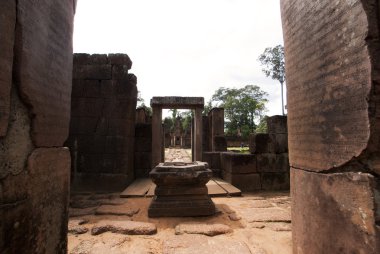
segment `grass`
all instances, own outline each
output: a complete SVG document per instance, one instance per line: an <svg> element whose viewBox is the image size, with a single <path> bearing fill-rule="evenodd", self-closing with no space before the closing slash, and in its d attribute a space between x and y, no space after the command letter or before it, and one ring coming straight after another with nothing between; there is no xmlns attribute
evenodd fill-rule
<svg viewBox="0 0 380 254"><path fill-rule="evenodd" d="M249 151L249 147L228 147L227 149L228 151L232 151L244 154L248 154L250 153Z"/></svg>

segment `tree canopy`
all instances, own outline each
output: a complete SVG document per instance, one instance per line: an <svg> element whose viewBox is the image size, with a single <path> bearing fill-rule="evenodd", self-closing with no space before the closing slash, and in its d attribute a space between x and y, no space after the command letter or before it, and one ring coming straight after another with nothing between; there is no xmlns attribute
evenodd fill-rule
<svg viewBox="0 0 380 254"><path fill-rule="evenodd" d="M283 85L285 81L285 65L284 52L284 48L282 45L278 45L272 48L269 47L265 49L263 53L260 55L258 59L261 63L263 67L262 71L263 71L266 76L279 81L281 85L281 91L282 109L282 113L284 116L284 112L283 89Z"/></svg>
<svg viewBox="0 0 380 254"><path fill-rule="evenodd" d="M261 90L258 86L252 85L248 85L242 88L228 88L222 87L217 90L211 98L212 104L218 107L223 107L225 112L227 133L235 135L240 133L243 136L248 136L250 132L254 131L256 127L255 121L256 119L260 120L266 110L265 105L268 100L266 99L267 93Z"/></svg>
<svg viewBox="0 0 380 254"><path fill-rule="evenodd" d="M262 70L267 77L271 77L272 79L277 80L281 83L285 82L285 67L284 52L284 48L282 45L278 45L272 48L269 47L265 49L263 53L260 55L258 60L260 61L263 67L263 69Z"/></svg>

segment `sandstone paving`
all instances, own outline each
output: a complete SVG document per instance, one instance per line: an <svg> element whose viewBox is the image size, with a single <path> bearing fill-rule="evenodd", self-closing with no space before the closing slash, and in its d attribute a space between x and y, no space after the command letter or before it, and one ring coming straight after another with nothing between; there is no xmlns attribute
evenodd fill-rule
<svg viewBox="0 0 380 254"><path fill-rule="evenodd" d="M96 225L92 227L91 232L92 235L96 235L104 233L109 231L113 233L125 234L130 235L149 235L154 234L158 231L157 230L156 226L152 223L132 221L125 221L108 220L100 221L96 224Z"/></svg>
<svg viewBox="0 0 380 254"><path fill-rule="evenodd" d="M95 210L95 214L100 215L122 215L133 216L133 215L138 213L140 209L138 208L133 208L127 205L101 205Z"/></svg>
<svg viewBox="0 0 380 254"><path fill-rule="evenodd" d="M250 250L246 243L239 241L228 240L220 238L210 238L199 236L193 236L185 235L181 236L171 237L163 242L163 254L192 254L196 253L211 254L216 254L214 253L223 254L251 254Z"/></svg>
<svg viewBox="0 0 380 254"><path fill-rule="evenodd" d="M222 234L224 234L232 232L232 230L229 226L222 224L206 224L196 223L198 224L192 223L194 224L180 224L175 227L175 233L176 235L189 234L201 234L209 236L214 236Z"/></svg>
<svg viewBox="0 0 380 254"><path fill-rule="evenodd" d="M290 200L289 193L281 192L277 193L245 193L243 197L224 197L212 198L219 212L213 216L195 217L149 218L146 213L152 198L126 198L126 203L119 205L107 205L111 207L123 208L129 210L139 209L139 212L132 216L124 215L96 214L94 209L91 214L73 217L70 222L74 226L88 227L89 231L82 234L68 233L68 253L74 254L83 253L95 254L100 253L114 254L123 253L148 253L153 254L174 253L178 254L185 253L218 253L287 254L292 253L292 237L290 215L290 210L285 206ZM105 199L110 201L120 199L117 195L105 196L95 199L101 201ZM142 230L141 223L153 224L149 231ZM149 235L133 235L137 232L142 233L153 233ZM89 211L94 208L77 209L73 208L69 209ZM88 220L85 224L81 224L80 219ZM227 233L215 234L215 232L222 232L224 228ZM90 199L91 193L82 199ZM219 229L214 225L221 225ZM180 230L181 234L177 234Z"/></svg>

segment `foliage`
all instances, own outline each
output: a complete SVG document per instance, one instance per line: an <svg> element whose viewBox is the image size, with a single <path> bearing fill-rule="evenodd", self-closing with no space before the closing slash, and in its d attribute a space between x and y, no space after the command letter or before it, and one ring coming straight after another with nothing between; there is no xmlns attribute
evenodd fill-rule
<svg viewBox="0 0 380 254"><path fill-rule="evenodd" d="M152 116L152 108L148 106L145 105L145 101L144 100L141 96L141 92L140 91L138 92L137 103L136 108L144 108L146 113L147 113L148 116Z"/></svg>
<svg viewBox="0 0 380 254"><path fill-rule="evenodd" d="M222 87L217 90L212 97L212 101L216 106L224 108L225 113L227 134L234 135L241 135L246 138L249 134L249 133L254 131L256 127L255 122L256 119L260 119L263 114L266 110L265 105L268 100L266 99L267 93L261 90L258 86L252 85L248 85L242 88L228 88Z"/></svg>
<svg viewBox="0 0 380 254"><path fill-rule="evenodd" d="M265 49L263 53L260 55L258 59L261 63L264 66L262 70L267 77L271 77L272 79L277 80L282 84L285 80L285 67L284 52L284 48L282 45L278 45L272 48L269 47Z"/></svg>
<svg viewBox="0 0 380 254"><path fill-rule="evenodd" d="M265 117L262 117L256 129L256 133L267 133L267 120L268 116L263 116Z"/></svg>

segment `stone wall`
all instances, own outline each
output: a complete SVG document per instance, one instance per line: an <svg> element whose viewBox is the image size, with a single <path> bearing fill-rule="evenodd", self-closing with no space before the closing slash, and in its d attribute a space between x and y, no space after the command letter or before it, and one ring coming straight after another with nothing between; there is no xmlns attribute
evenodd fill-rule
<svg viewBox="0 0 380 254"><path fill-rule="evenodd" d="M44 0L39 2L26 0L6 0L1 2L0 15L0 72L0 247L0 253L66 253L67 245L67 233L70 161L69 149L63 147L69 128L71 83L72 71L72 36L75 1Z"/></svg>
<svg viewBox="0 0 380 254"><path fill-rule="evenodd" d="M139 116L138 121L135 126L135 135L134 158L134 166L135 178L145 177L149 177L149 173L153 167L151 167L152 161L152 128L151 119L147 115L144 109L137 109L136 112Z"/></svg>
<svg viewBox="0 0 380 254"><path fill-rule="evenodd" d="M288 143L287 145L287 127L286 116L273 116L267 118L268 133L252 134L249 141L250 151L251 154L225 153L221 153L221 174L224 179L244 191L268 190L288 190L290 185L289 176Z"/></svg>
<svg viewBox="0 0 380 254"><path fill-rule="evenodd" d="M98 189L112 189L119 190L125 188L134 178L134 146L136 107L137 97L136 77L128 72L133 64L126 54L74 54L73 77L72 82L73 86L71 108L70 134L66 144L70 147L72 159L72 181L74 189L84 189L96 187Z"/></svg>
<svg viewBox="0 0 380 254"><path fill-rule="evenodd" d="M267 119L268 133L262 134L255 134L251 135L249 144L251 154L244 154L232 152L204 152L203 157L204 161L208 162L211 169L213 170L214 176L220 177L244 191L252 191L263 190L267 191L288 190L290 185L289 174L290 169L289 166L287 136L287 127L286 116L274 116Z"/></svg>
<svg viewBox="0 0 380 254"><path fill-rule="evenodd" d="M379 217L380 211L379 189L380 158L379 81L380 74L379 55L379 0L353 0L347 1L281 0L281 7L284 33L288 100L289 153L291 169L292 221L293 234L293 253L380 253L380 238Z"/></svg>

